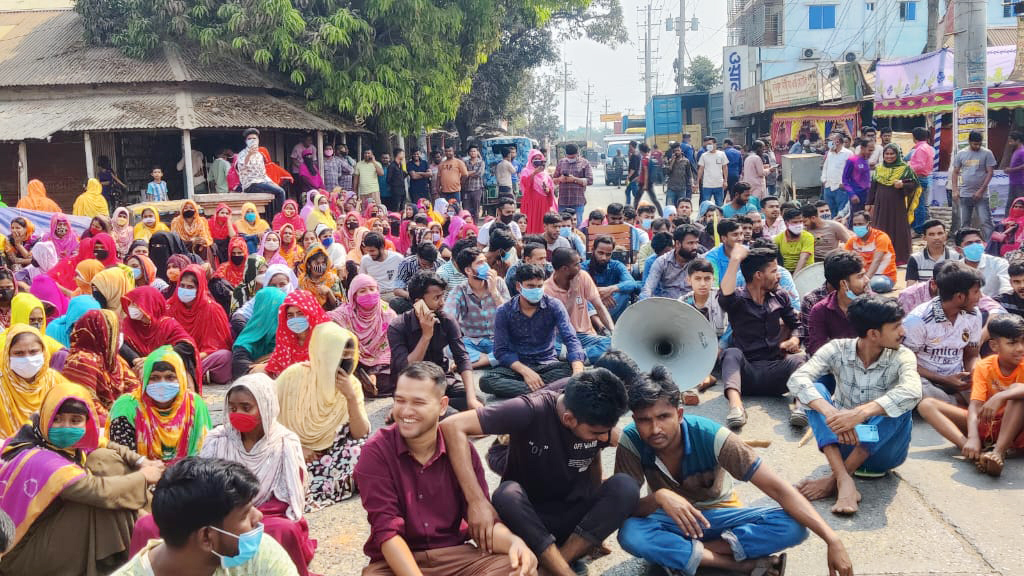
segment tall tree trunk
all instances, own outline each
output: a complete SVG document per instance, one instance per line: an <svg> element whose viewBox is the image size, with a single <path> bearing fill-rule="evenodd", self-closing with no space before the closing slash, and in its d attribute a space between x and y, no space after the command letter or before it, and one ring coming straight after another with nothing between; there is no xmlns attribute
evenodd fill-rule
<svg viewBox="0 0 1024 576"><path fill-rule="evenodd" d="M1024 15L1018 15L1017 20L1017 48L1014 69L1009 79L1016 82L1024 81Z"/></svg>
<svg viewBox="0 0 1024 576"><path fill-rule="evenodd" d="M937 31L938 25L938 16L940 0L928 0L927 5L927 38L923 53L935 52L938 48L938 35Z"/></svg>

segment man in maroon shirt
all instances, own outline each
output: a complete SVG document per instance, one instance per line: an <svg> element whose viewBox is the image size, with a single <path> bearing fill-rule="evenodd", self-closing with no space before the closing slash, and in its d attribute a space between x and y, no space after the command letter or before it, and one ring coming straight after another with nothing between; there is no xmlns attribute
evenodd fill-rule
<svg viewBox="0 0 1024 576"><path fill-rule="evenodd" d="M856 331L847 318L846 311L849 305L868 290L868 282L862 259L855 252L841 251L829 255L824 262L824 272L827 283L835 288L828 296L814 305L809 312L805 345L807 354L812 355L823 345L832 339L857 337Z"/></svg>
<svg viewBox="0 0 1024 576"><path fill-rule="evenodd" d="M438 430L440 417L447 410L446 375L440 367L430 362L417 362L406 367L398 376L392 413L396 423L382 429L364 445L355 472L363 505L367 512L372 534L363 549L372 562L362 572L363 576L414 575L435 576L536 576L537 559L524 542L501 523L495 524L488 554L467 543L467 502L452 466L444 439ZM486 499L488 491L481 462L471 443L464 439L466 445L460 453L469 457L477 487Z"/></svg>

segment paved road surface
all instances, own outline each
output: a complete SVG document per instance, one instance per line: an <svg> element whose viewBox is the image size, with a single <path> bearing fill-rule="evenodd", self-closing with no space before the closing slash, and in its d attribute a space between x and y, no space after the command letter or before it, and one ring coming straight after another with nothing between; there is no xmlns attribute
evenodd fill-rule
<svg viewBox="0 0 1024 576"><path fill-rule="evenodd" d="M857 575L881 575L1016 576L1024 574L1020 542L1024 520L1024 459L1009 459L1003 477L996 480L980 474L968 463L956 458L955 450L920 420L915 422L911 452L907 462L893 474L879 480L856 480L864 498L860 513L852 518L839 518L829 514L830 502L818 502L815 507L839 533L850 552ZM785 402L779 399L751 399L748 404L749 422L740 435L746 439L773 441L770 447L758 450L766 464L793 483L810 474L823 475L826 466L812 443L797 448L801 434L788 426ZM320 543L312 568L315 572L328 575L358 575L367 561L361 550L369 532L364 512L357 498L308 516L312 534ZM606 543L614 553L590 564L591 575L634 576L663 573L621 551L613 535ZM825 545L813 535L803 545L790 551L788 573L792 576L825 575ZM702 395L702 404L687 411L723 422L727 407L719 385ZM589 208L623 200L622 190L600 186L588 191ZM381 426L391 405L390 400L373 400L367 406L374 430ZM765 505L767 499L750 485L739 484L740 496L746 504ZM208 386L207 399L219 422L223 390ZM602 459L606 475L613 469L614 451L605 449ZM478 440L477 449L483 454L492 439ZM487 478L492 490L497 486L498 477L488 471Z"/></svg>

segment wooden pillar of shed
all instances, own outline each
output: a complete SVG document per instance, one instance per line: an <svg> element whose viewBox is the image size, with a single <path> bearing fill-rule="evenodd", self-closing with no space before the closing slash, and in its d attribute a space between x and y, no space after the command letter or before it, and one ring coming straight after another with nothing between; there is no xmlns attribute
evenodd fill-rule
<svg viewBox="0 0 1024 576"><path fill-rule="evenodd" d="M84 147L87 177L91 179L95 177L95 166L93 156L93 149L90 135L87 131L83 133L84 139Z"/></svg>
<svg viewBox="0 0 1024 576"><path fill-rule="evenodd" d="M192 200L195 194L193 177L194 171L192 160L192 152L189 129L182 130L182 144L184 164L184 168L183 172L185 176L186 184L186 198Z"/></svg>
<svg viewBox="0 0 1024 576"><path fill-rule="evenodd" d="M323 130L317 130L316 135L316 142L318 167L322 175L324 163L324 150L323 152L324 145Z"/></svg>
<svg viewBox="0 0 1024 576"><path fill-rule="evenodd" d="M24 198L27 194L28 177L27 156L27 144L22 140L18 145L18 163L19 185L19 198Z"/></svg>

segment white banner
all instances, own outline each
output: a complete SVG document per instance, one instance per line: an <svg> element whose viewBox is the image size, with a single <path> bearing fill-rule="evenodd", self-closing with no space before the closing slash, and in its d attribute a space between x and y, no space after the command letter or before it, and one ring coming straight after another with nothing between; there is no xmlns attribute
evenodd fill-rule
<svg viewBox="0 0 1024 576"><path fill-rule="evenodd" d="M726 127L735 127L744 126L745 123L734 119L735 116L741 116L740 112L736 110L733 104L735 94L754 85L757 49L743 45L723 48L723 62L722 67L724 119Z"/></svg>

